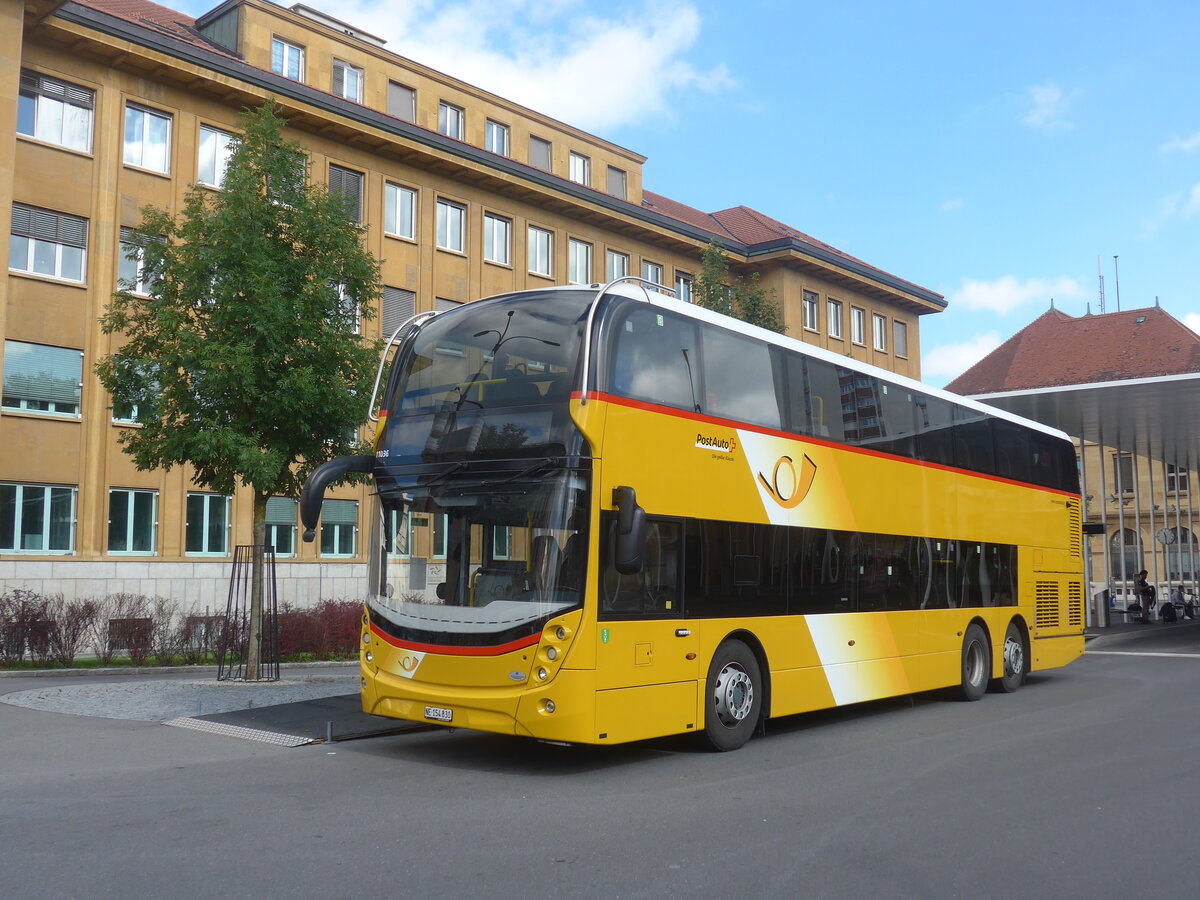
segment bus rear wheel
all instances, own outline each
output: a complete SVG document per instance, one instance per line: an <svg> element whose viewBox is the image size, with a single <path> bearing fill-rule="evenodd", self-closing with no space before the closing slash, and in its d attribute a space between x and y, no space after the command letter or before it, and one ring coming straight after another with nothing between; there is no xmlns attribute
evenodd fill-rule
<svg viewBox="0 0 1200 900"><path fill-rule="evenodd" d="M1028 654L1023 633L1015 621L1007 625L1003 649L1003 673L1001 677L992 680L991 686L996 692L1009 693L1016 691L1023 683L1028 672Z"/></svg>
<svg viewBox="0 0 1200 900"><path fill-rule="evenodd" d="M746 743L752 735L760 717L763 703L763 686L759 665L753 652L742 642L730 639L719 646L711 662L706 683L705 736L713 749L722 752L738 749Z"/></svg>
<svg viewBox="0 0 1200 900"><path fill-rule="evenodd" d="M990 652L985 632L978 624L973 623L967 627L964 634L961 661L961 696L968 701L975 701L982 698L987 689L990 673Z"/></svg>

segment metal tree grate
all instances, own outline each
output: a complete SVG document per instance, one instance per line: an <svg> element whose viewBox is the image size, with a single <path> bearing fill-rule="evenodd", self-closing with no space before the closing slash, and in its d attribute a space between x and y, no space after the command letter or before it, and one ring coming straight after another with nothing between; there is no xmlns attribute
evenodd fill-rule
<svg viewBox="0 0 1200 900"><path fill-rule="evenodd" d="M278 681L280 677L280 646L274 548L239 544L235 549L226 613L217 648L218 662L218 680L248 680L247 671L250 650L252 585L254 568L259 564L262 568L262 618L257 641L259 653L259 681Z"/></svg>

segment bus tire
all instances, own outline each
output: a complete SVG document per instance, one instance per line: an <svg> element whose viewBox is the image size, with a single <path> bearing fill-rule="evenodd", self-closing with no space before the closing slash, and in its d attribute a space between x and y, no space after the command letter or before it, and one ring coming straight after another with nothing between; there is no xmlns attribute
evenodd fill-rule
<svg viewBox="0 0 1200 900"><path fill-rule="evenodd" d="M967 628L964 634L961 658L961 697L967 701L976 701L982 698L987 689L991 670L989 645L984 631L977 623L972 623Z"/></svg>
<svg viewBox="0 0 1200 900"><path fill-rule="evenodd" d="M1003 675L992 680L991 686L994 691L1004 693L1015 692L1023 683L1029 670L1029 657L1028 650L1023 632L1014 619L1007 627L1003 647Z"/></svg>
<svg viewBox="0 0 1200 900"><path fill-rule="evenodd" d="M757 659L752 651L742 642L728 639L718 647L710 665L706 682L705 735L709 744L714 750L723 752L738 749L748 741L757 726L763 706L764 688Z"/></svg>

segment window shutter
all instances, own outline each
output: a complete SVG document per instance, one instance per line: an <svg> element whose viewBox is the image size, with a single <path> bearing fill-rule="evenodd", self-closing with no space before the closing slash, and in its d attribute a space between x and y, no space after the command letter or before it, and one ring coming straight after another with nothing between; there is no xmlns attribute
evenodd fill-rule
<svg viewBox="0 0 1200 900"><path fill-rule="evenodd" d="M325 500L322 505L321 520L323 524L338 525L357 525L357 501L333 500Z"/></svg>
<svg viewBox="0 0 1200 900"><path fill-rule="evenodd" d="M385 337L389 337L409 318L415 315L415 292L397 288L386 286L383 289L383 301L382 332Z"/></svg>
<svg viewBox="0 0 1200 900"><path fill-rule="evenodd" d="M388 114L409 122L414 121L415 105L415 91L411 88L389 81L388 94Z"/></svg>
<svg viewBox="0 0 1200 900"><path fill-rule="evenodd" d="M332 92L339 97L344 96L345 70L344 65L335 61L333 71Z"/></svg>
<svg viewBox="0 0 1200 900"><path fill-rule="evenodd" d="M7 397L44 402L80 403L83 352L75 350L6 340L5 345L3 394Z"/></svg>
<svg viewBox="0 0 1200 900"><path fill-rule="evenodd" d="M334 165L330 165L329 172L329 192L347 198L350 202L349 211L352 221L360 223L362 219L362 174Z"/></svg>
<svg viewBox="0 0 1200 900"><path fill-rule="evenodd" d="M288 498L270 497L267 502L265 523L269 525L282 526L294 526L296 522L296 515L297 501Z"/></svg>

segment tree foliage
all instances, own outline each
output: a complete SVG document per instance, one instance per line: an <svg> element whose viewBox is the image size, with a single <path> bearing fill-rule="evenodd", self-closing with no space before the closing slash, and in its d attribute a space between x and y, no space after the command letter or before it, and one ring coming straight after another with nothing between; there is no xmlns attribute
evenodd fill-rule
<svg viewBox="0 0 1200 900"><path fill-rule="evenodd" d="M701 268L693 286L693 303L779 333L786 333L781 309L776 299L774 290L768 291L761 286L759 273L753 273L747 278L731 273L727 258L715 241L710 241L701 255Z"/></svg>
<svg viewBox="0 0 1200 900"><path fill-rule="evenodd" d="M328 458L353 452L364 420L378 347L355 334L357 321L369 318L380 291L377 260L362 246L363 228L349 220L348 200L306 181L306 154L280 135L284 123L271 104L242 114L243 135L234 142L221 191L192 187L177 218L165 209L146 207L141 226L133 232L130 260L140 255L145 296L123 282L100 322L105 333L122 335L119 348L98 363L96 372L119 410L135 405L142 427L124 430L118 440L141 470L190 464L197 484L230 495L239 481L254 490L256 539L269 495L297 496L309 471Z"/></svg>

